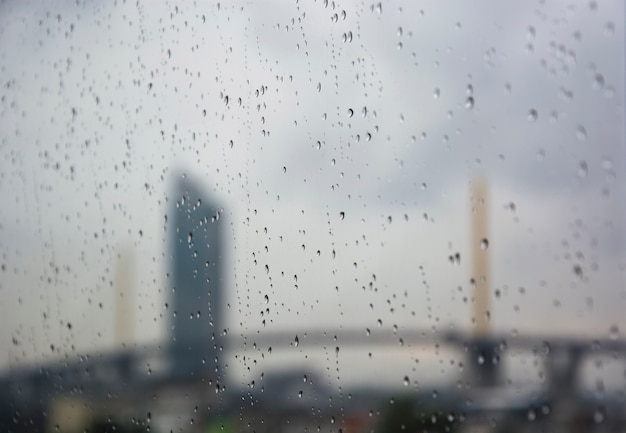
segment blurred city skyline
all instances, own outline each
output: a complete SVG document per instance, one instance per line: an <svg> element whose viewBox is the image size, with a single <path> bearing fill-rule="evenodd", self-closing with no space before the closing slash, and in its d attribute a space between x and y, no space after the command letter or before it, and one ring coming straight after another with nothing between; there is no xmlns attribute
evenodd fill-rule
<svg viewBox="0 0 626 433"><path fill-rule="evenodd" d="M271 11L254 4L167 5L63 3L53 4L2 4L0 49L2 85L1 129L0 242L2 250L0 368L115 348L115 277L118 246L130 245L134 259L132 344L140 345L165 339L170 321L166 216L176 198L169 193L173 177L182 172L199 181L221 209L225 228L224 286L229 336L292 328L295 335L308 329L348 327L433 330L433 338L448 329L471 329L469 181L479 172L488 179L491 192L489 249L492 273L492 327L503 334L547 334L622 339L626 299L624 131L624 7L622 3L509 5L484 7L402 4L329 6L276 3ZM275 365L310 362L304 351L273 356ZM412 356L441 364L447 357L425 352ZM334 353L320 355L326 368L335 369ZM230 369L245 371L249 364L231 358ZM398 371L411 370L402 351ZM349 377L351 362L337 374Z"/></svg>

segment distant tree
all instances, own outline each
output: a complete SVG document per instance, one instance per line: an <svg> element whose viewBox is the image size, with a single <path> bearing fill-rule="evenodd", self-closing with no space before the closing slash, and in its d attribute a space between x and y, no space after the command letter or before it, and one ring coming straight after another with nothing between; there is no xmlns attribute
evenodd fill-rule
<svg viewBox="0 0 626 433"><path fill-rule="evenodd" d="M449 413L441 409L419 405L414 398L407 396L396 400L387 407L383 414L382 419L377 429L377 433L450 433L456 431L457 427L457 422L455 417L449 417Z"/></svg>

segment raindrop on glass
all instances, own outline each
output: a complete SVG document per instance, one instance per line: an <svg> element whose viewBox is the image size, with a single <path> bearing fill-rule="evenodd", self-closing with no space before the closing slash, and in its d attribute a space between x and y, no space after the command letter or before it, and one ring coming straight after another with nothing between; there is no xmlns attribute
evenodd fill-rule
<svg viewBox="0 0 626 433"><path fill-rule="evenodd" d="M588 166L586 162L587 161L581 161L579 164L578 171L578 173L577 171L579 177L582 178L586 177L588 173Z"/></svg>
<svg viewBox="0 0 626 433"><path fill-rule="evenodd" d="M598 90L602 89L603 88L605 84L605 80L602 74L599 73L595 74L594 79L592 85L593 89Z"/></svg>
<svg viewBox="0 0 626 433"><path fill-rule="evenodd" d="M599 409L596 409L593 415L594 422L597 424L599 424L603 422L605 417L602 408L597 408Z"/></svg>

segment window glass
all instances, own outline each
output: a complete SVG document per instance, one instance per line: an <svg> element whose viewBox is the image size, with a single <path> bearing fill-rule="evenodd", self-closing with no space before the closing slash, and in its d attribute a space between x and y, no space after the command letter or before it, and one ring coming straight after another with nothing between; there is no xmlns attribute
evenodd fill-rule
<svg viewBox="0 0 626 433"><path fill-rule="evenodd" d="M622 2L284 2L73 2L1 2L0 25L0 421L1 431L175 431L326 431L351 433L413 431L619 431L626 424L625 256L624 9Z"/></svg>

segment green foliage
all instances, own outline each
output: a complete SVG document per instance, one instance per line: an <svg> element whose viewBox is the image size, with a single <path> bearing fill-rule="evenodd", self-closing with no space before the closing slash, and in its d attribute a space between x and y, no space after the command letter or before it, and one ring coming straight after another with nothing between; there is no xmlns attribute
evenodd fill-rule
<svg viewBox="0 0 626 433"><path fill-rule="evenodd" d="M450 415L450 413L440 408L428 407L422 405L414 398L407 396L393 401L386 409L377 430L378 433L451 433L456 431L458 427L456 417Z"/></svg>

